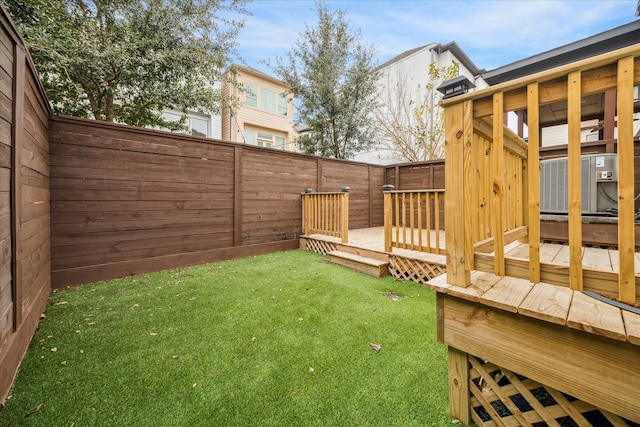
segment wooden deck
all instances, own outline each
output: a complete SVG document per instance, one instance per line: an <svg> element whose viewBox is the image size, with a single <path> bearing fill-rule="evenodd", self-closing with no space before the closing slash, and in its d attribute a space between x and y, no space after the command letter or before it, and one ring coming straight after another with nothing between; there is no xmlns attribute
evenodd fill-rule
<svg viewBox="0 0 640 427"><path fill-rule="evenodd" d="M449 285L444 274L425 282L427 286L437 291L514 313L518 313L541 320L621 341L628 341L635 345L640 345L640 315L618 308L566 287L543 283L534 286L528 280L511 277L501 277L487 272L473 271L472 276L472 285L466 288ZM350 230L348 243L341 244L339 238L314 234L306 237L312 239L430 264L446 265L446 256L404 249L395 248L390 252L384 252L384 227L375 227ZM619 265L618 250L586 247L581 250L584 267L610 272L618 271ZM540 246L540 262L562 267L569 266L569 246L559 244L545 243ZM529 247L526 243L513 242L505 247L505 258L516 260L528 259ZM636 271L640 273L640 253L636 253ZM444 248L444 230L438 235ZM435 241L436 233L432 231L431 239Z"/></svg>
<svg viewBox="0 0 640 427"><path fill-rule="evenodd" d="M503 310L590 333L619 341L626 341L635 345L640 345L640 314L619 308L578 291L571 290L565 287L541 283L534 285L527 280L510 277L501 277L490 273L474 271L471 278L472 284L466 288L455 286L447 283L445 274L430 281L427 286L442 293Z"/></svg>
<svg viewBox="0 0 640 427"><path fill-rule="evenodd" d="M392 252L385 252L384 247L384 227L380 226L378 227L349 230L349 237L348 241L345 245L382 253L387 253L417 260L436 263L446 265L446 255L434 254L418 251L399 248L393 248ZM445 238L444 229L439 232L431 231L431 241L435 242L436 238L439 238L441 248L445 248ZM316 235L312 235L308 237L340 242L338 238L331 238L326 236ZM426 232L423 232L423 241L427 241ZM414 241L418 241L417 236ZM395 227L393 231L395 234Z"/></svg>
<svg viewBox="0 0 640 427"><path fill-rule="evenodd" d="M399 248L393 248L392 252L384 252L384 227L378 227L349 230L349 239L345 245L382 253L386 253L408 258L446 265L446 256ZM619 258L617 249L605 249L593 247L583 247L582 252L583 267L613 272L619 270ZM569 264L569 246L555 243L543 243L540 247L540 262L567 267ZM529 256L529 246L523 243L513 242L505 247L505 257L509 259L518 259L527 260ZM313 234L306 237L340 244L340 238ZM640 252L636 252L636 275L640 277ZM446 249L445 243L444 230L438 233L441 248ZM435 242L436 232L431 230L431 240ZM426 241L425 233L422 240Z"/></svg>
<svg viewBox="0 0 640 427"><path fill-rule="evenodd" d="M385 261L388 265L388 273L399 280L410 280L424 285L430 280L444 273L446 266L446 256L442 254L435 254L400 248L393 248L391 252L385 252L384 247L384 227L374 227L349 230L348 242L342 243L340 238L316 234L301 237L301 246L311 251L326 255L330 252L338 250L346 251L358 255ZM444 248L444 230L437 233L432 230L430 238L433 243L438 238L441 243L441 248ZM422 236L426 242L426 231Z"/></svg>

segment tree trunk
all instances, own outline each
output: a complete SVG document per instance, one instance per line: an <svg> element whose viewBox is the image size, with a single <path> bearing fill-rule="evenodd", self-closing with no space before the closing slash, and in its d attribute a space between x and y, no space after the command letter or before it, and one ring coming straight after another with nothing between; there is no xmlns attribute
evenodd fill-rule
<svg viewBox="0 0 640 427"><path fill-rule="evenodd" d="M107 95L106 99L105 120L109 122L113 122L115 117L114 116L114 100L113 95Z"/></svg>

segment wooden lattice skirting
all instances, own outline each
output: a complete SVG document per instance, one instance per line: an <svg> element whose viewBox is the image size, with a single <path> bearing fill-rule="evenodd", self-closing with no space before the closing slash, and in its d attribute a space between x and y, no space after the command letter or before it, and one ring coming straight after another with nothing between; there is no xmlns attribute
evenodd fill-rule
<svg viewBox="0 0 640 427"><path fill-rule="evenodd" d="M533 425L538 426L633 426L637 425L608 412L576 399L570 396L497 366L468 355L470 372L469 383L471 394L471 418L476 425L480 427Z"/></svg>
<svg viewBox="0 0 640 427"><path fill-rule="evenodd" d="M335 243L326 241L306 238L306 250L320 254L325 255L330 252L337 250L337 246Z"/></svg>
<svg viewBox="0 0 640 427"><path fill-rule="evenodd" d="M408 280L422 284L426 284L426 282L446 272L446 266L437 264L433 264L423 261L406 258L391 254L389 257L389 271L391 275L397 279Z"/></svg>

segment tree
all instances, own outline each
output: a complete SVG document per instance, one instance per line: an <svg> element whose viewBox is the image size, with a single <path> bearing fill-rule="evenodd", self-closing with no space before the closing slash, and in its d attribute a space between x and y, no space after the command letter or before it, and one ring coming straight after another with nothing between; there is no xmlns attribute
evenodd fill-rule
<svg viewBox="0 0 640 427"><path fill-rule="evenodd" d="M10 0L6 5L23 36L39 73L54 112L107 121L117 121L140 126L159 126L177 129L181 125L162 119L161 110L168 108L179 109L185 113L189 109L210 113L220 112L222 105L219 85L221 73L235 44L238 32L245 22L238 18L247 13L244 6L248 0L91 0Z"/></svg>
<svg viewBox="0 0 640 427"><path fill-rule="evenodd" d="M389 142L390 148L398 158L408 161L421 161L442 158L444 154L443 148L444 138L444 111L439 105L441 95L435 90L440 84L457 76L459 72L459 64L454 62L448 66L439 67L433 62L429 64L427 81L424 86L410 87L410 79L403 75L401 70L397 70L397 75L384 75L386 80L381 86L383 104L374 113L376 130L379 136Z"/></svg>
<svg viewBox="0 0 640 427"><path fill-rule="evenodd" d="M308 26L285 56L276 58L274 73L292 88L298 102L298 122L306 126L309 132L297 140L304 152L324 156L345 159L369 146L373 138L373 130L370 125L371 118L368 113L376 104L376 89L377 73L372 63L376 49L362 43L359 30L352 29L342 10L330 11L324 3L316 3L318 23L315 27Z"/></svg>

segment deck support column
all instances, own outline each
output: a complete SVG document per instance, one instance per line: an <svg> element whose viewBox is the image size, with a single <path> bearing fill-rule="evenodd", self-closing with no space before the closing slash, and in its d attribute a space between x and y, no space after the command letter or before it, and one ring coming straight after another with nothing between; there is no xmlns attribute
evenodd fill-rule
<svg viewBox="0 0 640 427"><path fill-rule="evenodd" d="M449 395L449 411L450 415L458 419L465 425L469 425L471 421L470 414L470 400L469 377L468 354L453 347L448 346L448 373Z"/></svg>
<svg viewBox="0 0 640 427"><path fill-rule="evenodd" d="M447 224L445 228L447 263L447 282L457 286L466 287L470 285L470 271L465 268L465 236L464 179L461 179L462 170L464 163L464 108L463 103L457 103L445 107L445 156L447 160L445 164L445 216Z"/></svg>

